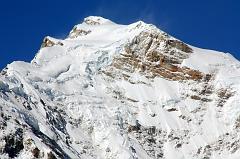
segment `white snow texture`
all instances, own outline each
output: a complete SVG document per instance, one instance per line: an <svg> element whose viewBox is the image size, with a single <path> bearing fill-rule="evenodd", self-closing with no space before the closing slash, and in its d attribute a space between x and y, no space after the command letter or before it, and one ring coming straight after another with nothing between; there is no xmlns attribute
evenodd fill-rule
<svg viewBox="0 0 240 159"><path fill-rule="evenodd" d="M240 159L240 63L231 54L198 48L188 45L160 30L155 26L141 21L128 25L120 25L101 17L91 16L84 19L82 23L74 27L66 39L45 38L41 48L31 63L16 61L8 65L1 71L0 80L0 158L16 158L20 159L41 158L47 159L58 158L67 159L71 158L94 159L174 159Z"/></svg>

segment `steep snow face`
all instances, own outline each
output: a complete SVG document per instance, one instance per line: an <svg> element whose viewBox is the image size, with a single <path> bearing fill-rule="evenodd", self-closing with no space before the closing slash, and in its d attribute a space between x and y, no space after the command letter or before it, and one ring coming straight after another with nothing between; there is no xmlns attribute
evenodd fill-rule
<svg viewBox="0 0 240 159"><path fill-rule="evenodd" d="M75 26L66 39L56 39L48 36L44 39L40 49L31 63L17 61L10 64L0 73L0 108L1 112L0 121L0 158L104 158L140 159L153 158L176 159L204 158L217 159L231 159L240 157L239 129L240 125L240 109L239 105L240 85L240 63L229 54L197 48L186 44L161 31L153 25L141 21L128 25L120 25L101 17L91 16L84 19L83 23Z"/></svg>

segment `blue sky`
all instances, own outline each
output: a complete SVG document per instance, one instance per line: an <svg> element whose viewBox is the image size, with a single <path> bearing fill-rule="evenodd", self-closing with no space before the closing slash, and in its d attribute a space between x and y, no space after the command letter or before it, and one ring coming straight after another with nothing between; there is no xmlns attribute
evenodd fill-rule
<svg viewBox="0 0 240 159"><path fill-rule="evenodd" d="M240 0L203 0L199 1L187 0L102 0L15 0L1 0L0 5L0 69L15 60L30 61L37 52L41 44L43 38L48 35L58 38L64 38L72 28L76 24L80 23L84 17L91 15L98 15L110 19L115 22L123 24L128 24L140 20L157 25L161 29L181 40L195 46L203 48L207 48L232 53L236 58L240 59L240 30Z"/></svg>

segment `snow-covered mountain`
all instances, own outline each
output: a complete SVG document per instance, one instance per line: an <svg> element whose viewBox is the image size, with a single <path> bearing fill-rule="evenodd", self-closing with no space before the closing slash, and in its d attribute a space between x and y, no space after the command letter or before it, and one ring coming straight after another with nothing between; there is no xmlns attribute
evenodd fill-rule
<svg viewBox="0 0 240 159"><path fill-rule="evenodd" d="M58 158L67 159L71 158L92 159L151 159L155 158L174 159L240 159L240 63L229 54L193 47L171 36L152 25L141 21L128 25L120 25L101 17L90 16L84 19L83 23L75 26L67 38L63 40L50 37L44 39L40 49L31 63L17 61L10 64L1 71L0 80L0 159L14 158L25 159L36 158L53 159Z"/></svg>

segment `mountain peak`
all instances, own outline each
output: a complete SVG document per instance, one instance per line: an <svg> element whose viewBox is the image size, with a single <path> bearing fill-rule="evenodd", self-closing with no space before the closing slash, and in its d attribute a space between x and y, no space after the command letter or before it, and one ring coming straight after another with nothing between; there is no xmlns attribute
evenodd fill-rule
<svg viewBox="0 0 240 159"><path fill-rule="evenodd" d="M98 16L89 16L83 19L85 20L83 22L90 25L97 25L109 23L114 23L108 19Z"/></svg>
<svg viewBox="0 0 240 159"><path fill-rule="evenodd" d="M239 98L240 94L240 63L229 55L220 52L197 48L189 45L163 32L153 25L141 21L127 25L120 25L101 17L91 16L84 19L83 23L76 25L66 39L57 39L50 37L44 38L41 48L31 63L18 61L8 65L0 74L0 158L80 158L86 159L101 158L156 159L160 158L171 159L208 158L212 159L221 158L240 158L240 138L239 134L240 122Z"/></svg>

